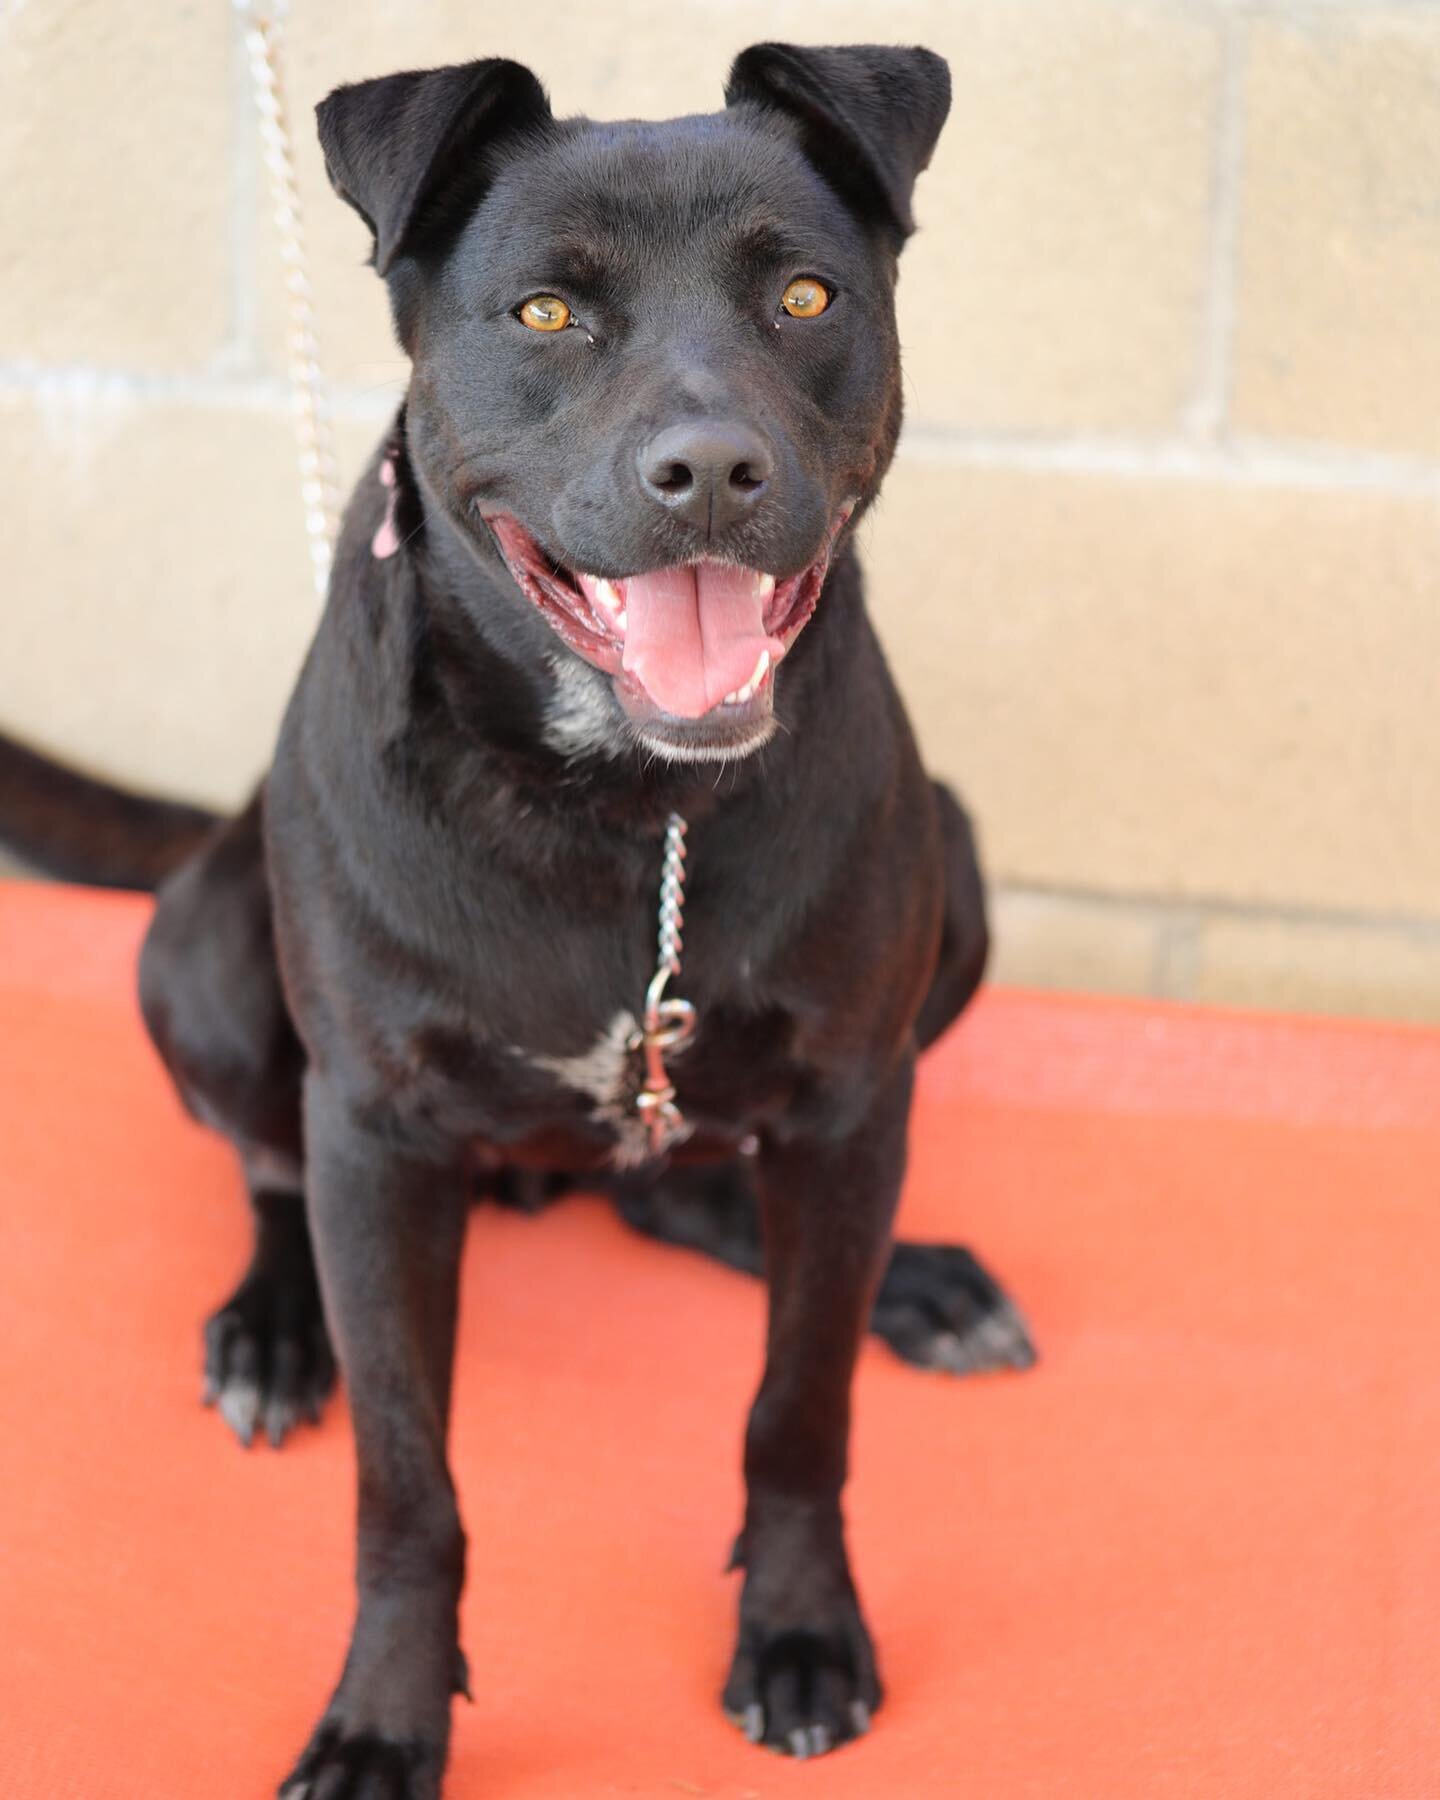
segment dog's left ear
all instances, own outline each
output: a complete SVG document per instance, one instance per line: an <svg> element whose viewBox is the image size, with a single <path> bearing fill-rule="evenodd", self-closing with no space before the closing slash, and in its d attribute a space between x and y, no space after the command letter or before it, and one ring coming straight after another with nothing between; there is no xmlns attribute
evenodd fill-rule
<svg viewBox="0 0 1440 1800"><path fill-rule="evenodd" d="M383 277L397 260L459 218L478 198L485 182L485 151L508 133L547 122L552 117L544 90L531 70L511 60L495 58L431 70L401 73L339 87L317 106L318 132L332 186L366 221L374 235L374 266Z"/></svg>
<svg viewBox="0 0 1440 1800"><path fill-rule="evenodd" d="M910 204L915 178L928 164L949 109L951 92L948 66L943 58L926 49L863 45L822 48L763 42L742 52L731 67L725 91L726 105L749 102L784 113L799 125L801 147L820 172L863 217L887 227L902 240L915 228Z"/></svg>

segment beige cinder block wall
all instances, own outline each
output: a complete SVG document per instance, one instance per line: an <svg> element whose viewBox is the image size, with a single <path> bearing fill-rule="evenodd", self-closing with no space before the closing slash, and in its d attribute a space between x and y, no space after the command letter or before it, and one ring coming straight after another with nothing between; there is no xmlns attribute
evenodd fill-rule
<svg viewBox="0 0 1440 1800"><path fill-rule="evenodd" d="M403 376L359 225L328 192L308 121L312 103L340 79L499 51L533 63L561 111L653 115L714 107L729 56L754 39L922 41L949 55L956 83L953 119L922 189L902 283L910 421L884 505L867 531L873 604L933 762L973 799L997 884L1001 974L1027 981L1440 1019L1440 6L1429 0L666 0L605 0L568 12L457 0L292 0L286 55L325 346L348 473L376 437ZM313 620L284 390L280 290L236 17L229 0L9 0L0 12L0 451L3 455L0 722L40 743L135 781L229 803L256 777Z"/></svg>

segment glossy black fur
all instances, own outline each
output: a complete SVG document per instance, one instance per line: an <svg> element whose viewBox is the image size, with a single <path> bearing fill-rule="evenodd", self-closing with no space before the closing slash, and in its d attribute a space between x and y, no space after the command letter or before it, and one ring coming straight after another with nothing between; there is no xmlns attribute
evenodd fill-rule
<svg viewBox="0 0 1440 1800"><path fill-rule="evenodd" d="M280 1437L324 1397L332 1371L319 1300L349 1389L359 1457L358 1615L339 1687L284 1791L289 1796L438 1795L453 1695L466 1681L456 1626L465 1544L445 1454L458 1256L474 1190L530 1205L579 1179L606 1184L632 1225L768 1276L767 1368L746 1431L739 1637L723 1703L749 1736L803 1756L862 1732L882 1693L845 1550L842 1516L852 1367L868 1321L912 1361L960 1370L1025 1365L1032 1355L1019 1315L966 1251L891 1244L916 1054L956 1017L979 983L987 946L980 878L964 813L927 778L866 614L850 534L842 536L816 615L777 674L775 737L733 764L673 763L637 748L604 678L565 650L509 578L484 517L513 512L561 566L616 576L713 553L784 576L812 561L845 502L871 503L892 454L902 409L892 290L911 194L949 104L944 64L923 51L757 47L736 62L723 113L654 126L552 121L535 78L510 63L481 64L343 88L320 109L331 179L370 223L414 378L388 447L398 472L398 556L371 553L387 500L373 463L349 505L327 607L261 797L163 886L141 973L145 1017L188 1105L237 1143L256 1200L257 1257L207 1334L207 1387L239 1434ZM643 995L652 970L661 839L672 810L690 823L682 992L698 1007L699 1034L672 1070L695 1135L667 1165L615 1173L612 1125L550 1064L584 1056ZM771 468L759 501L712 536L647 493L636 468L647 443L690 420L762 436ZM561 293L581 323L555 340L525 331L514 309L540 291ZM825 279L835 303L810 322L777 314L778 294L801 272Z"/></svg>

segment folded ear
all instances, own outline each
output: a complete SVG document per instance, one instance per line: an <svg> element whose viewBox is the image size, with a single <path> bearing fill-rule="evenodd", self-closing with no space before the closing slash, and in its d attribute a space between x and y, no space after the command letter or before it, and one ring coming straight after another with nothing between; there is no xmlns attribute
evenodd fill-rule
<svg viewBox="0 0 1440 1800"><path fill-rule="evenodd" d="M915 228L910 204L915 178L927 166L950 106L950 77L945 59L925 49L862 45L823 48L763 42L740 53L730 70L725 93L727 106L747 101L786 114L799 125L801 148L819 171L861 215L891 227L902 239Z"/></svg>
<svg viewBox="0 0 1440 1800"><path fill-rule="evenodd" d="M484 186L483 148L504 134L551 118L545 91L529 68L498 57L427 71L400 73L337 88L317 108L318 129L329 178L336 191L363 217L374 235L374 267L383 276L395 260L476 202Z"/></svg>

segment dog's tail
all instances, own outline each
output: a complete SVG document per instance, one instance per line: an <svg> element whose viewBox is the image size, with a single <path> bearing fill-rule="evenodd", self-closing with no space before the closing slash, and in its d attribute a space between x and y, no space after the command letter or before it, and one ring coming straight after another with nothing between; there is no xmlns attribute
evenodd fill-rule
<svg viewBox="0 0 1440 1800"><path fill-rule="evenodd" d="M68 768L0 735L0 844L44 874L92 886L150 891L194 852L217 823L216 815L189 805L142 796Z"/></svg>

